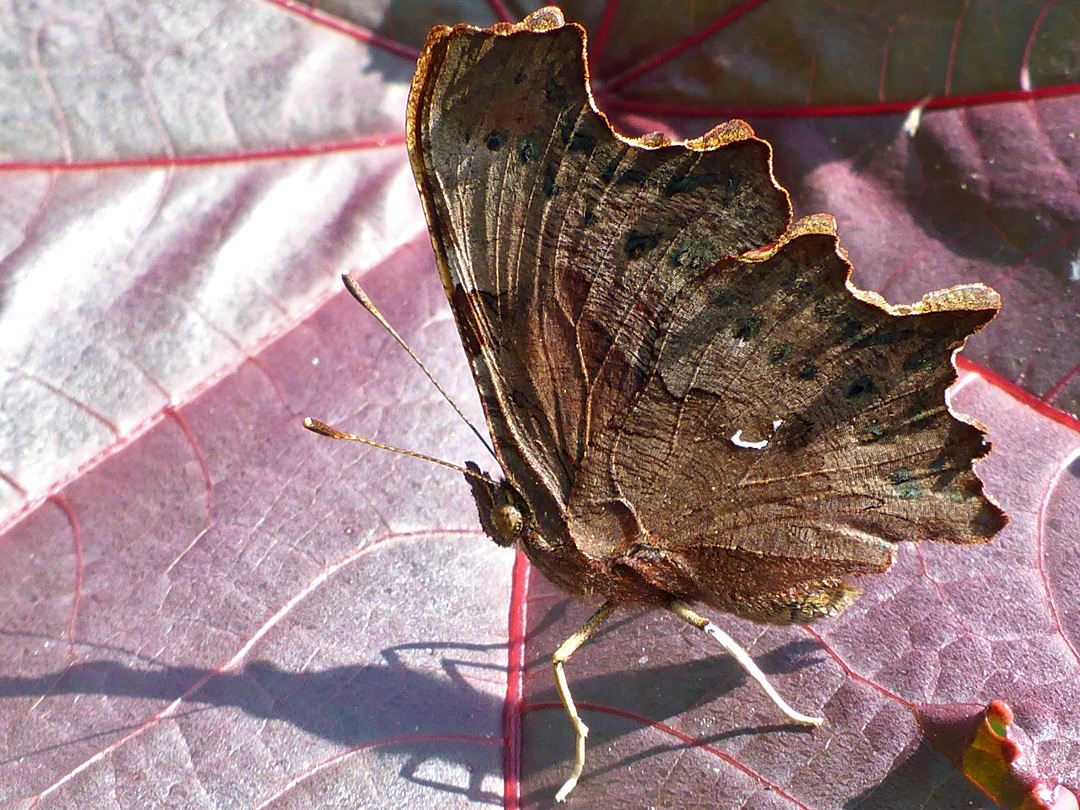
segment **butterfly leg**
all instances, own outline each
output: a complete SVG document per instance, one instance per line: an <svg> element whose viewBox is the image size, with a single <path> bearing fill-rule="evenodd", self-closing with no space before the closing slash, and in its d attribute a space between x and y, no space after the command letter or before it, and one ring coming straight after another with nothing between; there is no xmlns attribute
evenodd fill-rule
<svg viewBox="0 0 1080 810"><path fill-rule="evenodd" d="M764 674L745 650L726 633L710 621L694 612L686 603L677 600L672 602L670 609L682 620L706 633L717 641L743 668L763 689L772 700L790 720L800 725L817 726L823 722L822 718L807 716L796 711L780 696Z"/></svg>
<svg viewBox="0 0 1080 810"><path fill-rule="evenodd" d="M616 606L614 602L605 602L586 622L583 626L562 644L554 654L552 660L558 693L576 733L576 759L572 774L556 794L556 802L563 802L576 785L582 773L585 759L585 742L588 732L588 728L581 719L571 696L562 665L583 643L589 639L608 616L614 611Z"/></svg>

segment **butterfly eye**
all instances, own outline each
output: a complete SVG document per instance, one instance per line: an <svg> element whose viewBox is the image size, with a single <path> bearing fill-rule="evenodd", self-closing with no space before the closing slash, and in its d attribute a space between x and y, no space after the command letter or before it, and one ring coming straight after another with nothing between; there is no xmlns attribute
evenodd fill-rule
<svg viewBox="0 0 1080 810"><path fill-rule="evenodd" d="M490 517L492 527L498 536L494 538L499 545L509 546L515 543L523 531L525 522L521 511L512 504L505 503L496 506L491 510Z"/></svg>

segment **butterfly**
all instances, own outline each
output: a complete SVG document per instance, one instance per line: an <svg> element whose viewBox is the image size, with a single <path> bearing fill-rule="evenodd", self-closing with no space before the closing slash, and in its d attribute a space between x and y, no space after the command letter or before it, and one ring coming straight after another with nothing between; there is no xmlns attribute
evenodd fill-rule
<svg viewBox="0 0 1080 810"><path fill-rule="evenodd" d="M548 7L515 24L433 28L417 64L407 108L407 145L441 277L478 390L503 478L492 478L471 461L465 470L484 530L498 545L519 547L545 576L568 594L602 600L602 606L553 656L556 686L577 735L574 771L555 798L565 800L584 770L586 731L572 698L562 665L620 604L664 608L716 638L738 657L792 721L812 725L822 722L788 707L744 652L713 623L694 611L694 603L765 623L804 623L842 612L859 594L851 578L889 569L899 541L986 542L1008 521L984 491L972 463L990 451L980 424L950 411L944 393L957 377L951 358L1000 309L999 295L978 283L930 293L913 305L893 306L874 293L855 289L831 217L819 215L792 224L789 197L773 177L771 147L739 120L679 144L659 134L624 138L595 106L589 89L584 30Z"/></svg>

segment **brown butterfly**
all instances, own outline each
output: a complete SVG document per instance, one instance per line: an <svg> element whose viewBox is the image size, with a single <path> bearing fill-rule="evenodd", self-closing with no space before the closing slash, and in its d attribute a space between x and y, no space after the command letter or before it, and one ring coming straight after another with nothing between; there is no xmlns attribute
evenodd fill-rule
<svg viewBox="0 0 1080 810"><path fill-rule="evenodd" d="M603 606L553 656L557 688L578 736L575 769L556 797L563 801L582 773L587 729L578 716L563 673L563 663L620 603L665 607L730 648L795 722L820 723L787 707L735 642L689 607L694 602L761 622L804 623L843 611L858 595L849 578L890 568L898 541L986 542L1007 522L1004 514L985 494L971 464L990 450L979 424L949 412L944 393L957 376L951 358L1000 308L996 292L977 284L931 293L912 306L894 306L849 284L850 267L829 216L811 217L792 225L789 198L772 176L771 147L741 121L731 121L696 139L677 144L658 134L632 140L616 133L590 98L583 29L546 7L516 25L437 27L431 32L417 66L408 105L407 142L440 273L473 371L504 480L493 480L470 462L467 474L485 532L500 546L518 545L550 580L570 594L603 598Z"/></svg>

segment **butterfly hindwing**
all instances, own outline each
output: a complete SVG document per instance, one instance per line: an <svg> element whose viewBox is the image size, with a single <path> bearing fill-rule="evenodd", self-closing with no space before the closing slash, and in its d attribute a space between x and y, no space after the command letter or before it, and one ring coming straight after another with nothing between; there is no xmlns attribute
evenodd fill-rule
<svg viewBox="0 0 1080 810"><path fill-rule="evenodd" d="M971 463L990 451L979 428L954 416L946 405L945 391L956 379L951 355L998 312L998 295L979 285L935 293L912 307L891 308L869 295L853 293L846 283L850 269L831 232L808 232L790 239L765 260L722 262L687 286L664 317L654 369L621 430L610 436L612 458L599 470L585 470L578 482L587 490L590 474L611 478L624 504L633 507L635 541L680 556L700 599L722 607L749 603L749 595L834 585L842 576L886 570L891 562L895 542L934 539L962 543L985 542L1006 523L1002 511L986 498ZM744 589L748 598L728 599L732 591ZM666 486L655 485L663 470Z"/></svg>

